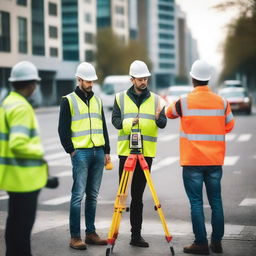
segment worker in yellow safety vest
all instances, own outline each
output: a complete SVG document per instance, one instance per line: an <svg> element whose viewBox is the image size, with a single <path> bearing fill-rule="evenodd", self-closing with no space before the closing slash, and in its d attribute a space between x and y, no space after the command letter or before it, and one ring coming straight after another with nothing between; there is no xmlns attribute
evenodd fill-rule
<svg viewBox="0 0 256 256"><path fill-rule="evenodd" d="M26 61L21 61L12 68L9 80L11 82L13 89L0 105L0 190L6 190L9 196L8 211L5 234L6 248L6 256L27 256L31 255L30 238L32 228L35 220L38 196L40 189L46 185L47 179L47 167L43 157L43 150L38 130L38 125L34 111L28 100L32 94L36 87L36 83L41 80L38 74L37 68L30 62Z"/></svg>
<svg viewBox="0 0 256 256"><path fill-rule="evenodd" d="M234 127L234 120L230 105L227 100L212 92L208 86L208 82L211 77L211 68L209 64L202 60L198 60L193 63L190 73L194 87L193 91L187 95L183 96L167 109L167 117L173 119L180 117L180 163L183 168L183 179L184 185L191 207L191 215L193 230L195 236L195 240L191 245L184 247L183 251L186 253L209 255L209 249L205 224L203 206L203 196L202 189L204 183L206 188L208 200L211 207L212 213L211 221L212 227L211 241L210 248L215 253L222 253L222 240L224 233L224 218L221 193L222 166L224 162L225 152L225 134L229 133Z"/></svg>
<svg viewBox="0 0 256 256"><path fill-rule="evenodd" d="M152 164L153 159L156 155L156 148L158 132L158 128L165 128L167 121L165 114L164 104L160 97L152 92L147 88L148 84L148 79L151 75L146 64L142 61L136 60L130 64L130 73L132 86L127 90L116 94L112 115L112 123L117 130L118 128L118 143L117 148L119 159L119 176L121 179L125 161L130 153L129 138L132 129L140 131L143 138L142 147L142 152L150 168ZM134 171L131 188L131 203L130 210L131 236L130 244L134 246L143 247L149 247L149 244L145 241L141 235L143 208L143 204L142 200L144 191L146 184L144 173L141 168L138 161Z"/></svg>
<svg viewBox="0 0 256 256"><path fill-rule="evenodd" d="M70 154L72 165L73 180L72 193L70 207L70 215L69 222L71 239L69 245L72 249L82 250L86 250L86 244L107 245L107 240L100 238L96 232L95 219L97 200L102 178L104 164L110 163L110 150L108 133L103 110L102 101L93 92L93 83L97 78L96 72L93 66L89 62L84 62L78 65L75 75L77 79L78 85L73 92L63 97L61 102L60 109L58 132L62 144L66 152ZM81 238L80 222L81 206L82 200L86 194L85 205L85 212L86 236L85 243Z"/></svg>

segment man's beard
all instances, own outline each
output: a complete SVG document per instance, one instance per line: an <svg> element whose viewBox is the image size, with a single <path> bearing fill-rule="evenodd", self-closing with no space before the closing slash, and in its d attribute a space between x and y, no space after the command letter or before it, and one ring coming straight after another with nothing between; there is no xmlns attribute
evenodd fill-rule
<svg viewBox="0 0 256 256"><path fill-rule="evenodd" d="M146 90L147 88L147 86L145 85L143 85L143 87L137 87L137 91L138 90L142 92ZM144 87L145 86L145 89Z"/></svg>

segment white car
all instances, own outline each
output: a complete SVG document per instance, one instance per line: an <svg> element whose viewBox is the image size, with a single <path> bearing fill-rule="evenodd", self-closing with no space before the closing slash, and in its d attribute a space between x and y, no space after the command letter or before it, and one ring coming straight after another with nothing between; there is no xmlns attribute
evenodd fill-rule
<svg viewBox="0 0 256 256"><path fill-rule="evenodd" d="M130 80L130 76L128 75L115 75L113 76L108 76L104 79L102 87L102 92L100 96L100 99L101 97L103 103L103 107L104 107L110 110L111 109L112 109L114 104L115 94L121 91L129 89L132 85L132 83Z"/></svg>
<svg viewBox="0 0 256 256"><path fill-rule="evenodd" d="M189 93L193 90L194 87L189 85L183 85L179 86L170 86L167 91L165 95L162 97L166 100L167 104L168 105L169 105L176 101L183 95L185 95Z"/></svg>

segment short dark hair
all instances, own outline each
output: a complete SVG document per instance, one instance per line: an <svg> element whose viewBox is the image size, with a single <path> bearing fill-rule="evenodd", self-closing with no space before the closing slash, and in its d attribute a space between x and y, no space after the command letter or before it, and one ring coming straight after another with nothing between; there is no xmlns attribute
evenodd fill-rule
<svg viewBox="0 0 256 256"><path fill-rule="evenodd" d="M209 80L205 81L195 80L197 79L192 78L193 84L197 86L209 85L208 84Z"/></svg>
<svg viewBox="0 0 256 256"><path fill-rule="evenodd" d="M25 89L28 85L33 84L37 82L36 80L29 80L27 81L21 81L13 82L11 83L14 88L14 89L18 90L21 89Z"/></svg>

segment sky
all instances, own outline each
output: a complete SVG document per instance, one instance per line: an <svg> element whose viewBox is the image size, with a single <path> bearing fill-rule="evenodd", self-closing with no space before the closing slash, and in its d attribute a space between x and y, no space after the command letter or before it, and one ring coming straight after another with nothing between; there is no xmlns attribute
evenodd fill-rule
<svg viewBox="0 0 256 256"><path fill-rule="evenodd" d="M187 20L187 25L190 29L194 38L197 40L200 58L205 60L209 63L215 68L217 72L220 71L222 63L222 49L221 51L222 42L224 41L227 29L225 27L232 19L235 15L235 10L222 12L213 8L216 4L225 2L225 0L176 0L176 2L186 14Z"/></svg>

